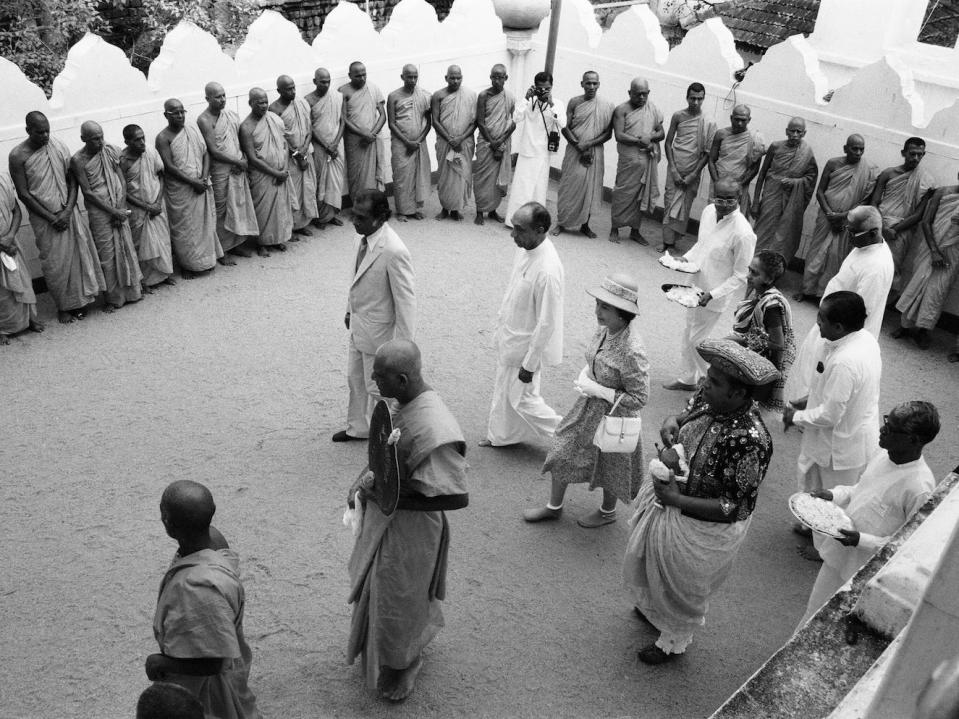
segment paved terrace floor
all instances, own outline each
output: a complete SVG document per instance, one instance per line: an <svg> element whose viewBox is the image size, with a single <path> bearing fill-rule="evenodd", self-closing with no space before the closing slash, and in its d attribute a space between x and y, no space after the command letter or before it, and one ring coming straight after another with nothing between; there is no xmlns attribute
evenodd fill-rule
<svg viewBox="0 0 959 719"><path fill-rule="evenodd" d="M341 523L345 490L364 463L365 444L333 445L329 435L344 426L346 333L342 325L352 252L350 227L328 229L268 259L251 258L200 280L178 283L110 316L94 310L84 322L62 327L52 320L50 297L40 299L48 330L0 348L4 474L0 507L0 716L6 718L131 717L137 694L147 685L142 662L155 648L151 625L158 581L176 549L159 522L159 495L169 481L186 477L210 485L218 506L215 522L242 556L247 599L245 626L254 654L251 683L265 717L694 717L708 715L786 639L802 614L817 567L796 556L786 499L793 490L799 434L770 421L776 450L744 549L728 583L715 597L706 626L682 660L658 669L638 664L634 654L655 637L633 614L619 578L627 521L596 530L581 530L573 520L600 501L581 487L571 489L565 519L551 526L526 526L519 517L523 508L545 502L549 483L538 474L545 448L477 449L484 432L495 366L491 332L514 248L503 225L425 221L394 225L411 250L418 277L418 329L428 377L458 417L469 443L471 506L449 515L453 531L445 628L431 646L415 695L402 706L388 706L366 691L359 668L344 664L349 618L346 566L352 539ZM680 408L684 396L659 387L673 376L684 309L665 300L658 287L675 276L657 264L654 249L565 234L556 243L567 272L564 364L547 370L542 393L561 412L571 405L585 345L594 331L593 300L583 292L610 271L629 271L642 282L641 313L634 325L645 337L651 363L651 397L644 414L648 448L663 416ZM920 352L883 334L883 411L906 399L931 398L942 410L945 430L927 456L938 478L955 466L959 366L944 362L949 336L938 334L932 351ZM803 336L815 319L811 304L795 310L796 334ZM603 239L608 231L608 205L593 226ZM658 238L659 226L649 221L646 234Z"/></svg>

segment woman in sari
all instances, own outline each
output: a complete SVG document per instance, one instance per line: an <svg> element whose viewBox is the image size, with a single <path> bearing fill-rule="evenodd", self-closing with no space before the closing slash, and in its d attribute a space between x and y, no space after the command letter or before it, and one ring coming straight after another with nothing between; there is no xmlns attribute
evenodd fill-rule
<svg viewBox="0 0 959 719"><path fill-rule="evenodd" d="M637 298L638 283L629 276L617 274L605 278L601 286L587 291L596 299L596 316L599 327L587 349L586 364L574 384L581 395L556 429L552 447L544 463L543 472L550 471L552 478L550 501L545 507L524 511L524 519L529 522L555 520L561 516L567 484L588 482L591 489L602 488L603 499L600 508L576 520L581 527L593 528L616 522L616 501L631 502L638 492L644 470L641 439L632 453L603 453L592 443L597 428L615 404L615 417L638 417L647 400L649 387L648 372L649 367L641 336L630 324L638 313Z"/></svg>
<svg viewBox="0 0 959 719"><path fill-rule="evenodd" d="M755 396L762 408L779 412L784 408L783 391L787 374L795 356L795 342L792 327L791 310L788 301L775 285L785 271L785 261L782 255L770 250L761 250L752 259L748 268L746 297L735 307L732 339L769 360L780 373L780 378Z"/></svg>

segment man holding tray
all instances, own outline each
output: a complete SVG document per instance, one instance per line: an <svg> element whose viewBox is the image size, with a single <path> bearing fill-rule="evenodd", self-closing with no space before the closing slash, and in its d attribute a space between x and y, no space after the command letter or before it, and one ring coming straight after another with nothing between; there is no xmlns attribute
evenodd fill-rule
<svg viewBox="0 0 959 719"><path fill-rule="evenodd" d="M689 391L695 390L697 381L706 375L707 363L695 352L699 343L708 338L737 291L745 285L749 263L754 255L756 237L748 221L739 209L740 186L736 180L724 177L716 181L711 203L703 210L697 242L684 256L685 260L698 266L697 284L702 285L705 292L699 297L699 306L688 310L681 346L680 374L676 380L664 384L664 389Z"/></svg>

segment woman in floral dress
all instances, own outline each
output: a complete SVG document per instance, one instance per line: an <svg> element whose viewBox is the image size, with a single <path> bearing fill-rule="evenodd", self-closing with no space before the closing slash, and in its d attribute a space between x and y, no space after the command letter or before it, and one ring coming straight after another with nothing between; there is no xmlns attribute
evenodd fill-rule
<svg viewBox="0 0 959 719"><path fill-rule="evenodd" d="M639 311L636 302L638 283L627 275L617 274L605 278L601 286L588 291L596 300L596 314L599 327L586 351L586 364L574 384L581 395L559 425L543 468L551 473L552 481L550 500L546 507L524 511L524 519L529 522L555 520L561 516L567 484L589 483L590 489L602 487L603 498L601 507L577 520L580 527L593 528L616 522L616 500L629 503L636 497L644 471L641 439L633 453L602 453L592 442L599 424L617 401L615 416L638 417L647 400L649 387L647 359L641 336L630 324Z"/></svg>
<svg viewBox="0 0 959 719"><path fill-rule="evenodd" d="M769 360L781 374L779 379L762 392L757 392L755 398L763 408L773 411L781 411L784 407L783 390L789 369L795 357L795 342L792 327L791 309L788 301L775 284L785 271L785 261L782 255L770 250L761 250L752 259L748 268L746 297L735 307L732 339Z"/></svg>

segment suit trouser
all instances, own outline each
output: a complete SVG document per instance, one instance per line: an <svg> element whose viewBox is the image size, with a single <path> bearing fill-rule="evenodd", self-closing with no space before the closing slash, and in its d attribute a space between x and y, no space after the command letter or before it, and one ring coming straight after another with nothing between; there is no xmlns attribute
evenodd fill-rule
<svg viewBox="0 0 959 719"><path fill-rule="evenodd" d="M487 438L494 446L503 446L528 441L544 440L552 437L562 417L547 404L540 394L541 371L534 372L531 382L523 383L518 378L520 366L511 366L498 363L488 425Z"/></svg>
<svg viewBox="0 0 959 719"><path fill-rule="evenodd" d="M681 359L679 381L688 384L694 384L705 375L709 365L696 351L696 347L699 343L708 338L721 316L722 312L715 312L705 308L699 307L687 309L686 322L681 343Z"/></svg>
<svg viewBox="0 0 959 719"><path fill-rule="evenodd" d="M369 437L369 425L374 405L382 398L379 394L377 386L371 377L375 355L361 352L356 346L351 334L348 352L348 361L347 374L349 393L349 398L347 418L347 432L350 436L364 438Z"/></svg>

